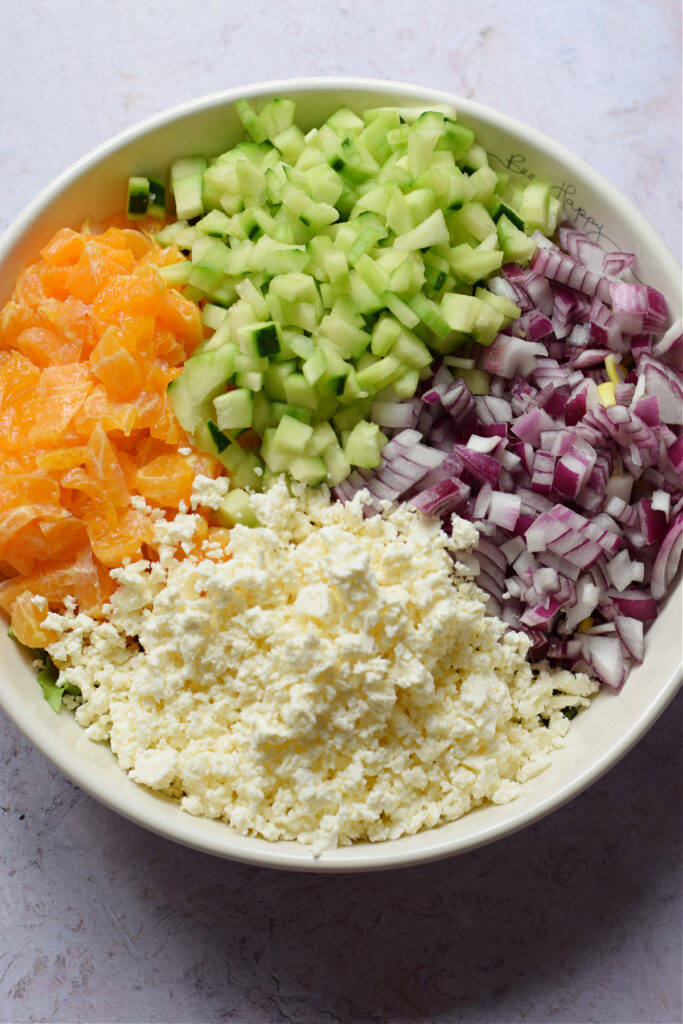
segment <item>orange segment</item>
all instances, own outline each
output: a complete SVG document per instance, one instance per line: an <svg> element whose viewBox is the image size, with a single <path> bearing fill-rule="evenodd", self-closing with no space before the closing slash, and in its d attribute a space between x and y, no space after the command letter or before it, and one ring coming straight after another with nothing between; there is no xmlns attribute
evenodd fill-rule
<svg viewBox="0 0 683 1024"><path fill-rule="evenodd" d="M174 453L159 456L140 468L136 473L135 480L137 490L153 505L177 509L182 501L189 506L194 478L194 473L186 457Z"/></svg>
<svg viewBox="0 0 683 1024"><path fill-rule="evenodd" d="M115 328L109 328L101 338L90 356L90 364L95 375L104 385L109 396L116 400L123 400L138 391L142 382L142 371L139 365L122 344L117 335L119 331Z"/></svg>

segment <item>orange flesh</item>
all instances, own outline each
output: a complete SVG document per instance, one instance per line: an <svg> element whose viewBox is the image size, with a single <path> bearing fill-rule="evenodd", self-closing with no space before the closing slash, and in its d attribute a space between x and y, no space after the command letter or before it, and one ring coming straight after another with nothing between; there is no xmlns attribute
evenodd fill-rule
<svg viewBox="0 0 683 1024"><path fill-rule="evenodd" d="M217 476L221 468L209 455L179 455L178 446L190 445L167 401L166 388L203 337L199 308L167 284L157 268L184 258L174 246L163 250L141 230L131 229L123 218L115 218L105 227L78 232L62 228L42 250L38 261L25 268L0 316L0 606L10 614L16 638L30 646L41 646L50 639L40 623L47 612L30 599L36 594L44 595L51 609L61 609L67 594L75 598L81 610L97 616L114 588L106 569L151 554L151 521L131 505L131 498L139 494L152 506L173 510L188 502L196 472Z"/></svg>

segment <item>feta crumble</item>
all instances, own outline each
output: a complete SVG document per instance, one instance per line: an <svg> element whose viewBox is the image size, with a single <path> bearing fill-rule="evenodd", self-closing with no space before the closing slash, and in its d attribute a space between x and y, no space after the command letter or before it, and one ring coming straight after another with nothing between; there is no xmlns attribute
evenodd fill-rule
<svg viewBox="0 0 683 1024"><path fill-rule="evenodd" d="M457 556L477 543L474 527L455 516L450 538L439 521L402 505L364 518L362 493L348 504L331 503L327 490L294 489L280 481L251 499L261 527L234 526L221 561L207 543L201 557L190 553L198 517L188 513L154 523L159 562L140 561L111 572L118 583L106 621L95 621L69 605L63 615L49 613L43 625L59 635L47 650L57 666L83 694L75 717L93 740L106 741L134 781L177 798L188 813L226 820L239 833L312 844L314 853L359 840L381 841L416 832L459 817L486 801L503 804L516 796L523 781L543 770L570 725L561 708L586 706L598 686L586 676L527 664L528 639L486 612L486 596L473 582L471 564ZM220 503L222 482L198 477L191 507Z"/></svg>

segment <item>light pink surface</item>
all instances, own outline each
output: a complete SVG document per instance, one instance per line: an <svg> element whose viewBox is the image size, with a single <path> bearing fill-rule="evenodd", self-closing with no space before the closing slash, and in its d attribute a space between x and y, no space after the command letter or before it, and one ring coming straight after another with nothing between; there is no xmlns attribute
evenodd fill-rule
<svg viewBox="0 0 683 1024"><path fill-rule="evenodd" d="M0 871L5 898L0 909L0 1020L115 1021L678 1021L681 1015L679 700L639 746L607 777L562 811L503 843L446 862L382 876L319 878L272 873L202 857L145 833L97 804L69 784L3 719L0 728L4 829L0 838ZM23 1L0 36L2 228L58 171L115 131L174 103L243 82L305 74L357 74L419 82L495 105L553 136L588 160L632 199L680 259L680 29L676 4L620 2L530 5L515 2L461 3L203 3L193 14L188 4Z"/></svg>

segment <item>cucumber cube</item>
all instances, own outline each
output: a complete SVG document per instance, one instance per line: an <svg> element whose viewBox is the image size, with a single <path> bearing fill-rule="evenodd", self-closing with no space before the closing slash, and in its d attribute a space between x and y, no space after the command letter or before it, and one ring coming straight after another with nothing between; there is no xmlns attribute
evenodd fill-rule
<svg viewBox="0 0 683 1024"><path fill-rule="evenodd" d="M308 453L315 455L323 455L330 446L338 444L335 432L329 422L322 422L315 425L308 447Z"/></svg>
<svg viewBox="0 0 683 1024"><path fill-rule="evenodd" d="M287 403L292 405L299 406L313 410L317 408L320 396L313 386L309 383L303 373L296 372L289 375L284 381L284 388Z"/></svg>
<svg viewBox="0 0 683 1024"><path fill-rule="evenodd" d="M283 454L296 455L303 452L313 433L312 427L288 415L284 415L275 430L272 443L273 449Z"/></svg>
<svg viewBox="0 0 683 1024"><path fill-rule="evenodd" d="M343 454L348 464L370 469L380 465L382 444L385 439L378 426L365 420L361 420L352 429L346 441Z"/></svg>
<svg viewBox="0 0 683 1024"><path fill-rule="evenodd" d="M139 176L131 176L128 181L127 212L128 219L132 220L144 218L148 212L148 208L150 195L150 183L148 178Z"/></svg>
<svg viewBox="0 0 683 1024"><path fill-rule="evenodd" d="M503 260L503 253L499 251L476 250L465 244L461 244L452 248L450 256L450 267L455 277L463 282L472 283L486 278L501 267Z"/></svg>
<svg viewBox="0 0 683 1024"><path fill-rule="evenodd" d="M201 216L204 212L203 177L201 173L197 173L172 181L172 189L175 201L177 218L188 220Z"/></svg>
<svg viewBox="0 0 683 1024"><path fill-rule="evenodd" d="M315 347L310 355L305 361L302 366L302 371L303 375L310 386L314 386L324 375L328 367L327 357L323 348L319 347Z"/></svg>
<svg viewBox="0 0 683 1024"><path fill-rule="evenodd" d="M482 301L474 296L456 293L450 293L443 296L440 305L440 312L452 330L467 334L471 333L482 305Z"/></svg>
<svg viewBox="0 0 683 1024"><path fill-rule="evenodd" d="M271 320L265 323L247 325L238 329L237 338L241 352L261 358L269 358L279 353L281 348L279 326ZM259 369L268 369L265 365Z"/></svg>
<svg viewBox="0 0 683 1024"><path fill-rule="evenodd" d="M216 397L213 402L216 415L216 421L220 431L240 429L245 429L252 426L253 404L253 397L251 392L243 388L238 388Z"/></svg>
<svg viewBox="0 0 683 1024"><path fill-rule="evenodd" d="M416 393L420 378L418 369L410 369L392 383L392 387L398 399L403 400L410 398Z"/></svg>
<svg viewBox="0 0 683 1024"><path fill-rule="evenodd" d="M404 372L404 368L398 359L391 355L388 355L358 371L357 376L358 383L363 391L371 395L383 389Z"/></svg>
<svg viewBox="0 0 683 1024"><path fill-rule="evenodd" d="M402 328L390 351L391 355L398 359L402 364L408 368L420 370L430 365L432 361L432 355L426 345L412 332Z"/></svg>
<svg viewBox="0 0 683 1024"><path fill-rule="evenodd" d="M351 469L351 465L347 462L342 449L337 442L326 448L322 455L323 461L326 468L326 482L329 487L334 487L345 479L348 475Z"/></svg>
<svg viewBox="0 0 683 1024"><path fill-rule="evenodd" d="M240 525L257 528L260 524L250 503L250 495L239 487L228 492L225 498L217 511L217 518L223 525L230 526Z"/></svg>
<svg viewBox="0 0 683 1024"><path fill-rule="evenodd" d="M321 456L300 455L292 458L288 466L288 470L292 477L297 480L310 486L317 486L327 479L327 468Z"/></svg>
<svg viewBox="0 0 683 1024"><path fill-rule="evenodd" d="M381 357L388 355L401 334L403 327L394 317L384 314L377 319L373 329L371 345L371 350L374 355Z"/></svg>

